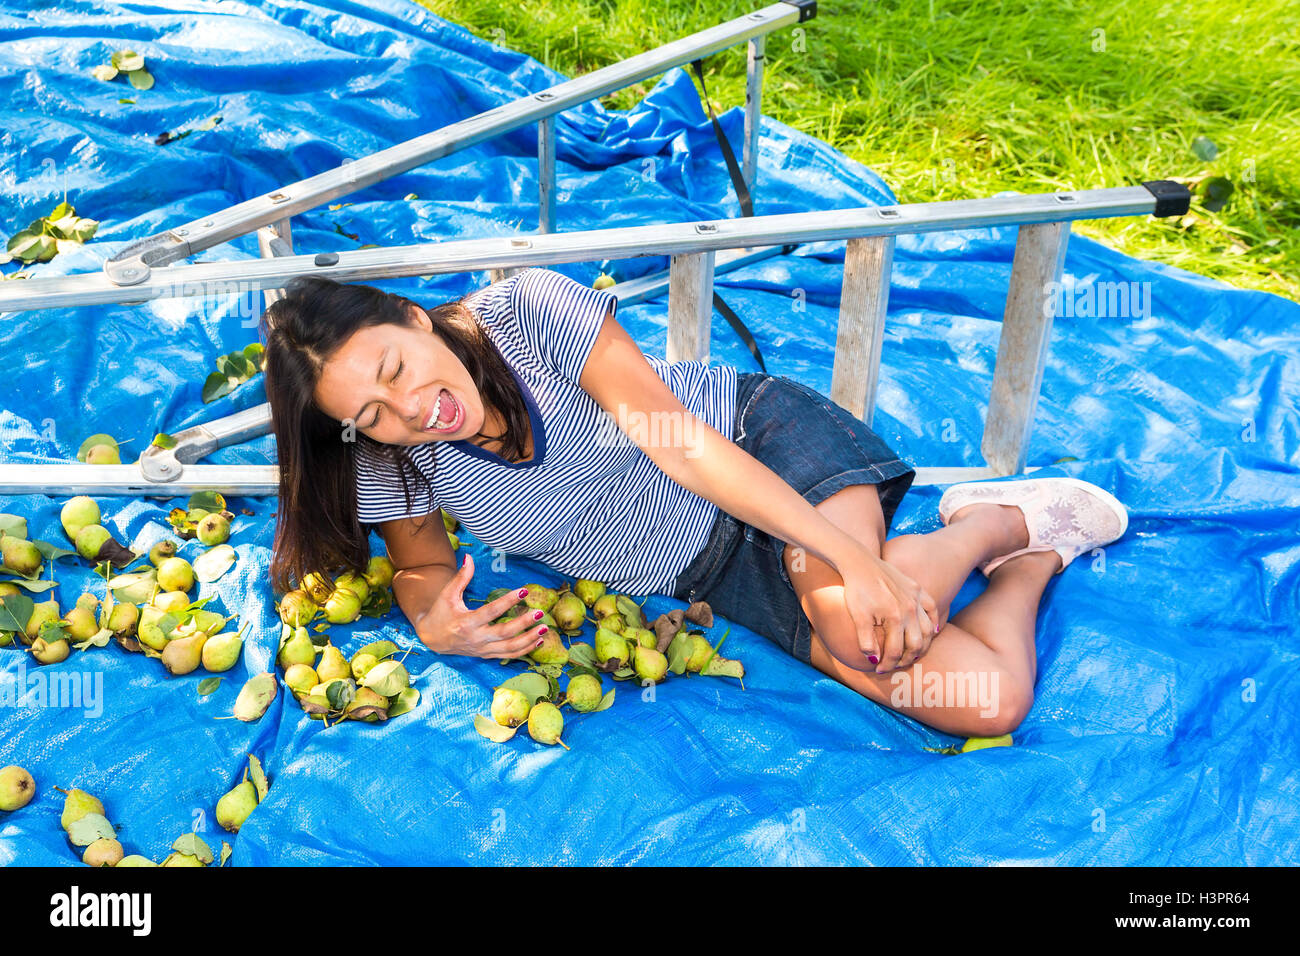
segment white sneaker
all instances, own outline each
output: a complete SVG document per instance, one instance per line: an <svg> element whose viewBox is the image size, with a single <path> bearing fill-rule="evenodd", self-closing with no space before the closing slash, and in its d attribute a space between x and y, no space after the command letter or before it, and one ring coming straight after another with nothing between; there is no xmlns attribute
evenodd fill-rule
<svg viewBox="0 0 1300 956"><path fill-rule="evenodd" d="M1121 538L1128 527L1128 515L1124 506L1113 495L1094 484L1070 477L1046 477L1005 481L959 483L949 487L940 498L939 509L940 518L946 526L952 515L967 505L982 503L1018 506L1024 514L1029 537L1029 546L985 562L979 569L987 576L1008 559L1027 553L1055 550L1063 560L1060 572L1078 555Z"/></svg>

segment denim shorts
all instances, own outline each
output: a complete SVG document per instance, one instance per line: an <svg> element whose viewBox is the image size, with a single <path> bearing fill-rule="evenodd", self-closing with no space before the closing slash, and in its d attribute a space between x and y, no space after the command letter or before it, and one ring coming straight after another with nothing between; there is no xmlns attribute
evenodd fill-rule
<svg viewBox="0 0 1300 956"><path fill-rule="evenodd" d="M815 390L783 376L743 373L738 375L733 441L784 480L814 507L845 487L861 484L876 485L887 530L916 473L913 468L899 458L865 423ZM811 663L811 628L781 560L785 542L720 510L704 547L675 580L672 597L685 601L707 601L714 613L766 637L803 662Z"/></svg>

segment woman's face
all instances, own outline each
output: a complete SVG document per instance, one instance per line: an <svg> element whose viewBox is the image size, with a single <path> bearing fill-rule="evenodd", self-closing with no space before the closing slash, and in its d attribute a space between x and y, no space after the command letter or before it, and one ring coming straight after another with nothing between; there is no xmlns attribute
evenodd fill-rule
<svg viewBox="0 0 1300 956"><path fill-rule="evenodd" d="M485 412L479 392L466 368L435 332L425 310L413 306L417 324L409 327L386 323L359 330L325 363L314 396L318 409L343 423L353 419L358 431L379 442L398 445L418 445L433 441L466 439L484 430ZM440 427L432 419L441 396L437 417L446 427Z"/></svg>

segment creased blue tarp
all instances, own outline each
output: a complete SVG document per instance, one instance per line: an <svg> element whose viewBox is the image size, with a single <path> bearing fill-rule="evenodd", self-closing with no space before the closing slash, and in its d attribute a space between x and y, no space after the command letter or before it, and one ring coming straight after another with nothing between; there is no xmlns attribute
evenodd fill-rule
<svg viewBox="0 0 1300 956"><path fill-rule="evenodd" d="M568 722L569 753L520 737L501 747L482 740L470 723L507 671L496 663L426 654L407 658L423 696L417 712L385 724L324 729L282 696L258 724L223 719L246 676L270 668L279 629L266 579L275 499L233 500L238 568L199 590L251 624L245 657L210 697L195 694L201 674L169 679L156 662L109 647L39 671L102 680L101 709L0 708L0 763L28 766L41 790L29 808L0 817L0 863L73 864L53 786L78 786L102 797L127 849L160 860L175 837L193 828L234 845L233 863L857 863L1276 864L1294 862L1300 830L1300 681L1296 666L1300 540L1300 305L1133 258L1074 235L1065 264L1072 296L1111 282L1150 283L1149 313L1127 318L1067 314L1057 319L1028 461L1048 474L1077 475L1113 490L1131 511L1130 531L1097 561L1084 556L1050 584L1039 618L1037 698L1012 747L953 757L923 750L959 742L868 701L747 631L733 627L725 650L747 663L747 680L671 679L649 703L625 683L612 710ZM44 276L94 271L122 245L549 86L560 78L526 56L492 45L401 0L354 3L82 2L36 8L0 3L0 134L3 138L3 228L8 236L67 197L79 214L103 221L94 243L32 270ZM217 356L256 340L256 318L231 297L29 312L1 322L0 434L7 462L67 461L91 432L114 432L132 457L159 431L175 431L264 401L260 377L208 407L199 391ZM916 465L976 465L1016 231L1012 227L898 239L875 429ZM686 72L672 70L627 114L586 104L557 120L561 230L739 215L711 130ZM353 205L294 217L295 249L310 252L529 231L537 225L535 139L524 128L348 196ZM718 278L719 289L755 332L771 371L829 392L844 244L823 243ZM758 213L839 209L894 200L872 171L778 122L762 121ZM273 787L236 839L215 827L214 803L239 777L247 751L264 759ZM138 550L166 537L169 500L101 498L107 526ZM91 79L90 69L124 47L142 52L158 83L147 93ZM63 544L58 499L32 495L0 499L0 510L27 516L32 536ZM485 551L468 539L480 570L470 591L559 577L522 558L495 574ZM621 309L620 320L648 352L664 353L664 300ZM486 281L481 275L381 283L432 305ZM332 632L346 653L379 636L413 640L398 613ZM896 533L934 530L938 488L911 491L896 517ZM747 348L718 320L710 360L756 370ZM84 564L57 563L61 607L99 581ZM585 282L604 264L624 279L664 265L647 259L559 267ZM273 461L270 437L214 453L218 463ZM0 675L14 683L39 672L23 652L0 649ZM200 253L198 261L256 257L248 236ZM153 138L218 114L221 125L160 147ZM738 144L743 116L734 108L721 121ZM656 595L645 606L652 617L681 603ZM979 592L975 574L955 606Z"/></svg>

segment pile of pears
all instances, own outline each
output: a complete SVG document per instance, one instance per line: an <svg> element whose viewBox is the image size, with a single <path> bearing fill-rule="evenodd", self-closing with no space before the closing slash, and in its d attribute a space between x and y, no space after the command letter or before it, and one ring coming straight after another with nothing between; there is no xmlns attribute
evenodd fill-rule
<svg viewBox="0 0 1300 956"><path fill-rule="evenodd" d="M64 790L55 788L66 795L60 822L72 845L82 851L82 862L91 867L203 867L213 862L214 856L205 842L194 833L184 834L172 843L171 852L160 865L141 855L124 855L123 845L117 840L115 830L106 817L103 803L90 793L79 789ZM223 866L232 852L229 844L223 842L221 860Z"/></svg>
<svg viewBox="0 0 1300 956"><path fill-rule="evenodd" d="M564 722L561 708L567 705L580 714L605 710L613 704L614 690L603 691L602 674L618 681L634 679L643 686L663 682L669 674L699 673L708 676L744 677L743 663L716 655L719 644L710 646L702 631L686 629L686 621L710 628L714 622L710 607L702 601L660 616L651 626L640 605L628 596L609 592L602 582L580 578L555 590L533 582L523 586L527 595L493 623L509 620L524 612L543 612L537 623L549 626L543 642L525 655L529 669L495 688L489 718L475 714L475 728L483 737L498 743L511 739L519 727L526 725L530 736L540 743L566 746L561 738ZM577 641L565 645L559 636L578 637L587 621L596 626L593 644ZM487 594L489 603L513 589L500 587ZM568 684L561 693L558 678L567 672Z"/></svg>
<svg viewBox="0 0 1300 956"><path fill-rule="evenodd" d="M283 681L303 708L314 719L322 720L328 726L341 720L353 720L371 723L382 722L409 712L419 703L420 691L410 685L410 676L402 661L394 658L401 650L393 641L381 640L363 646L348 659L328 640L318 646L305 626L291 627L285 624L276 660L283 671Z"/></svg>
<svg viewBox="0 0 1300 956"><path fill-rule="evenodd" d="M392 584L396 570L390 559L384 556L370 557L364 572L349 570L333 578L322 572L313 572L305 575L301 583L282 597L276 608L283 624L293 628L307 626L320 614L326 623L317 626L317 631L324 630L328 624L346 624L354 622L363 615L378 617L389 612L393 604Z"/></svg>

